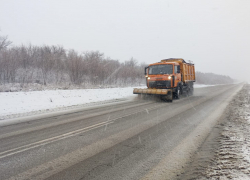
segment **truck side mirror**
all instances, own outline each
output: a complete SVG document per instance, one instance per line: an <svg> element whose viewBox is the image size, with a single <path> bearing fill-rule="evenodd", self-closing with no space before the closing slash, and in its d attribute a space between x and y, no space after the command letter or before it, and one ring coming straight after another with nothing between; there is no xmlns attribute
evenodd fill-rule
<svg viewBox="0 0 250 180"><path fill-rule="evenodd" d="M177 73L180 73L180 66L177 66Z"/></svg>
<svg viewBox="0 0 250 180"><path fill-rule="evenodd" d="M147 75L147 69L150 67L145 67L145 75Z"/></svg>

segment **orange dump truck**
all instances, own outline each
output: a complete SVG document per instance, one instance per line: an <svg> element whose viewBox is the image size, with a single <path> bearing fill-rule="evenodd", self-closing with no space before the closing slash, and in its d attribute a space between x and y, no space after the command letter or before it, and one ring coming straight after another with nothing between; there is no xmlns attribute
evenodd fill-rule
<svg viewBox="0 0 250 180"><path fill-rule="evenodd" d="M193 82L195 82L195 71L194 64L185 62L185 60L180 58L171 58L169 59L165 59L153 64L151 64L147 67L145 67L145 71L146 83L148 88L144 89L136 88L133 91L134 94L145 95L158 95L161 99L170 101L174 98L179 99L181 94L193 95Z"/></svg>

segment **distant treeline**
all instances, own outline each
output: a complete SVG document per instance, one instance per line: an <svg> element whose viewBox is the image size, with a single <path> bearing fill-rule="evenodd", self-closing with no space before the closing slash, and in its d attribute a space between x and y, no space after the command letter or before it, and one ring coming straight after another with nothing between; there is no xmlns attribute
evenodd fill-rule
<svg viewBox="0 0 250 180"><path fill-rule="evenodd" d="M220 84L229 84L234 82L234 81L231 77L223 75L214 74L212 73L208 73L196 72L196 83L199 84L207 84L211 85Z"/></svg>
<svg viewBox="0 0 250 180"><path fill-rule="evenodd" d="M145 85L144 68L147 64L143 63L139 64L138 61L132 58L124 62L107 57L102 53L98 51L92 51L79 53L74 50L67 50L60 46L36 46L32 45L10 46L11 42L5 37L0 37L0 85L11 84L20 84L21 87L30 84L39 84L44 86L51 85L54 87L65 87L76 86L85 88L126 86ZM206 73L196 72L197 83L208 84L220 84L231 83L232 79L227 76L223 76L210 73Z"/></svg>
<svg viewBox="0 0 250 180"><path fill-rule="evenodd" d="M89 85L96 86L111 85L122 86L139 85L144 79L144 75L143 70L146 65L144 64L140 64L133 58L121 63L117 60L112 59L104 56L104 54L97 51L84 52L80 54L73 50L67 50L60 46L35 46L31 45L27 46L21 45L23 46L16 46L0 50L0 84L11 83L18 83L22 84L33 83L37 83L45 85L50 84L61 86L62 85Z"/></svg>

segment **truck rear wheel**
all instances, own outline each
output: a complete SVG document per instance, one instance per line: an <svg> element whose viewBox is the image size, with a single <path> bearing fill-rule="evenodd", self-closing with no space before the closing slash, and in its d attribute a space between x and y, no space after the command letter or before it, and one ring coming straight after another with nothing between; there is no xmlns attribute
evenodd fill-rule
<svg viewBox="0 0 250 180"><path fill-rule="evenodd" d="M192 87L189 91L189 95L192 96L193 94L194 89L193 91Z"/></svg>
<svg viewBox="0 0 250 180"><path fill-rule="evenodd" d="M194 88L193 87L193 83L194 82L190 83L189 88L189 96L192 96L193 94Z"/></svg>

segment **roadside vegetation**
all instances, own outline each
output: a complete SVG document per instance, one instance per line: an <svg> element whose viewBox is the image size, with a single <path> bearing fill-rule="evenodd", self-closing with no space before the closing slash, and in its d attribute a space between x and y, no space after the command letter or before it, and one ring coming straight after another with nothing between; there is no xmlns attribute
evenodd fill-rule
<svg viewBox="0 0 250 180"><path fill-rule="evenodd" d="M123 62L106 56L102 53L98 51L89 51L80 53L74 50L68 50L61 46L51 46L45 45L41 46L29 45L14 46L7 36L0 36L0 91L14 91L31 90L54 89L91 88L123 87L132 86L145 85L144 68L148 64L144 63L138 63L137 59L131 58ZM205 73L197 72L196 76L197 80L197 83L206 84L221 84L232 83L233 80L227 76L217 75L209 73Z"/></svg>
<svg viewBox="0 0 250 180"><path fill-rule="evenodd" d="M215 74L213 73L208 73L196 72L196 83L201 84L229 84L234 83L235 80L228 76Z"/></svg>

